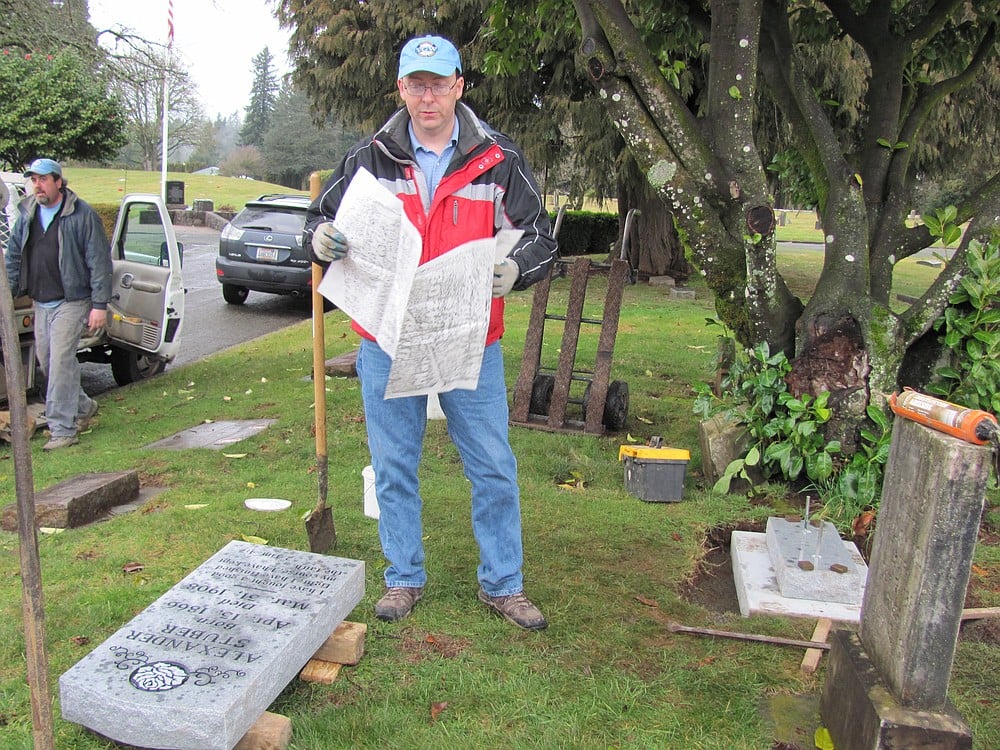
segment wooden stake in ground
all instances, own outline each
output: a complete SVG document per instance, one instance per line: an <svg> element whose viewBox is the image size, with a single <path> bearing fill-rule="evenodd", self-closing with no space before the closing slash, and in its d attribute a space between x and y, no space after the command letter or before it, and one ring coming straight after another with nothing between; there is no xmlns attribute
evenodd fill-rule
<svg viewBox="0 0 1000 750"><path fill-rule="evenodd" d="M312 267L313 376L314 392L314 421L317 464L318 498L317 504L307 517L305 523L311 552L324 553L336 544L336 532L331 509L327 504L328 484L328 469L325 384L325 342L323 298L318 289L323 275L322 267L313 262ZM320 185L318 174L314 172L310 177L310 185L313 198L318 195Z"/></svg>
<svg viewBox="0 0 1000 750"><path fill-rule="evenodd" d="M49 688L47 655L45 645L44 614L37 532L35 526L33 479L24 374L20 365L21 359L20 345L14 322L14 309L5 264L0 262L0 336L4 357L11 426L11 441L14 464L22 590L22 611L24 623L27 673L31 700L34 749L39 750L52 750L54 746L52 709Z"/></svg>
<svg viewBox="0 0 1000 750"><path fill-rule="evenodd" d="M808 648L806 651L800 666L801 671L806 674L813 674L818 667L823 651L816 648ZM826 642L832 627L832 620L828 618L820 618L817 622L810 640L816 642Z"/></svg>
<svg viewBox="0 0 1000 750"><path fill-rule="evenodd" d="M305 523L311 552L324 553L334 546L336 541L336 533L331 508L327 505L328 481L328 466L326 421L324 332L323 309L322 298L317 289L323 273L319 265L313 263L313 367L315 435L317 466L318 496L317 504L306 519Z"/></svg>

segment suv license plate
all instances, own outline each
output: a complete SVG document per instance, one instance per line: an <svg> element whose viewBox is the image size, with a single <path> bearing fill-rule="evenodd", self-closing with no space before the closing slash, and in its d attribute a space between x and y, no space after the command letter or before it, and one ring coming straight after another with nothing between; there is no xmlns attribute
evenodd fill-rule
<svg viewBox="0 0 1000 750"><path fill-rule="evenodd" d="M278 250L275 248L258 247L256 253L256 259L259 261L278 261Z"/></svg>

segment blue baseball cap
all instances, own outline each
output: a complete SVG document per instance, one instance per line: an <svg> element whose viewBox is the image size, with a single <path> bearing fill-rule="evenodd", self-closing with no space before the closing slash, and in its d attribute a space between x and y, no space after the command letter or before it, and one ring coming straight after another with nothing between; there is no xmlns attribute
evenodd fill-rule
<svg viewBox="0 0 1000 750"><path fill-rule="evenodd" d="M417 72L425 71L444 77L450 76L457 71L461 74L462 68L459 54L453 43L443 37L433 36L424 36L409 40L404 45L400 54L398 77L400 79Z"/></svg>
<svg viewBox="0 0 1000 750"><path fill-rule="evenodd" d="M44 158L38 158L32 162L24 173L23 177L29 177L32 175L45 175L52 174L58 177L62 177L62 169L60 164L52 159Z"/></svg>

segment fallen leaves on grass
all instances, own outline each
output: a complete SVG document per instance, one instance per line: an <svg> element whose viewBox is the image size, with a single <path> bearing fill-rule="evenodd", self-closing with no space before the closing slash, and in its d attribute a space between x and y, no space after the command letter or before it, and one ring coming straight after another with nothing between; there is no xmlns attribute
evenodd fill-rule
<svg viewBox="0 0 1000 750"><path fill-rule="evenodd" d="M658 608L658 603L656 600L647 598L640 595L633 597L637 602L645 606L653 608Z"/></svg>
<svg viewBox="0 0 1000 750"><path fill-rule="evenodd" d="M433 702L430 707L430 715L432 723L436 721L440 715L448 706L448 702Z"/></svg>
<svg viewBox="0 0 1000 750"><path fill-rule="evenodd" d="M254 544L265 545L269 544L267 540L258 536L248 535L241 535L241 539L246 542Z"/></svg>
<svg viewBox="0 0 1000 750"><path fill-rule="evenodd" d="M134 573L141 572L144 568L144 564L137 562L130 562L123 565L122 568L123 573L129 574Z"/></svg>
<svg viewBox="0 0 1000 750"><path fill-rule="evenodd" d="M583 476L578 472L573 471L568 477L561 479L557 477L556 481L558 488L573 490L582 490L586 488L587 484Z"/></svg>

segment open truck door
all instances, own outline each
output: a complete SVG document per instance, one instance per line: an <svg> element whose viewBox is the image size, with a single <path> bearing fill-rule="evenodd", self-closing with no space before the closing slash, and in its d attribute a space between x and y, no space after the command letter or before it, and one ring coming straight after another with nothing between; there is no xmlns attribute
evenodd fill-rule
<svg viewBox="0 0 1000 750"><path fill-rule="evenodd" d="M182 276L182 247L177 241L169 213L160 196L151 194L135 194L124 197L111 243L113 270L111 297L108 306L107 334L110 340L110 358L115 381L123 385L157 374L174 358L179 350L184 306L184 292Z"/></svg>

